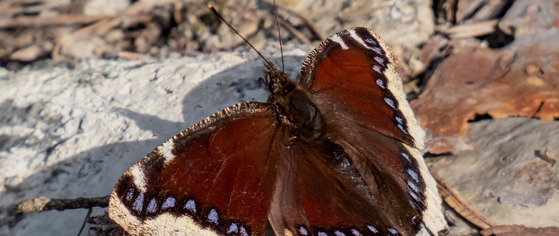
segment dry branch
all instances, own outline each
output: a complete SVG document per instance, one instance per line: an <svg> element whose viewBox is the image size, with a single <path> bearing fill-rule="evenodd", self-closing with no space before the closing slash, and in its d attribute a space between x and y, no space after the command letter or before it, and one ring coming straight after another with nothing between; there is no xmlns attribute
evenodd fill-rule
<svg viewBox="0 0 559 236"><path fill-rule="evenodd" d="M109 195L102 197L87 198L65 199L51 199L44 197L29 199L24 200L17 204L16 209L17 214L24 214L34 212L39 212L53 210L63 211L63 210L84 208L88 209L94 207L107 207L109 202Z"/></svg>

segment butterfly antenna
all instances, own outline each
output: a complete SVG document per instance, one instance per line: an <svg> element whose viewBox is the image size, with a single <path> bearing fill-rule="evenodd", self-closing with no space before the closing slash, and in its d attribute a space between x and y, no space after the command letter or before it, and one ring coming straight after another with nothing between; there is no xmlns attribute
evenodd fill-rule
<svg viewBox="0 0 559 236"><path fill-rule="evenodd" d="M223 18L211 4L208 4L208 7L213 13L215 15L223 22L240 37L262 58L265 62L265 63L273 67L273 64L262 55L248 40L244 37L231 25Z"/></svg>
<svg viewBox="0 0 559 236"><path fill-rule="evenodd" d="M278 16L278 10L277 5L275 0L273 0L274 7L275 13L276 22L278 34L280 49L281 54L282 68L282 72L286 73L285 72L284 67L284 58L283 53L282 40L280 28Z"/></svg>

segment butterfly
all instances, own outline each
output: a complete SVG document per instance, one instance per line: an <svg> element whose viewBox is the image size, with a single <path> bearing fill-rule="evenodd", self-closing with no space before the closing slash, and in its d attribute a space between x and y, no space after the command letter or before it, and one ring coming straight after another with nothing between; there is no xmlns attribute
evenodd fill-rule
<svg viewBox="0 0 559 236"><path fill-rule="evenodd" d="M277 235L356 235L435 235L446 228L434 179L429 173L419 149L423 147L424 132L417 122L407 101L392 50L372 30L359 27L342 31L327 38L307 56L303 63L299 78L296 83L265 58L266 86L270 93L267 102L242 102L219 111L166 141L126 171L116 184L110 198L109 216L129 233L136 235L263 235L270 229Z"/></svg>

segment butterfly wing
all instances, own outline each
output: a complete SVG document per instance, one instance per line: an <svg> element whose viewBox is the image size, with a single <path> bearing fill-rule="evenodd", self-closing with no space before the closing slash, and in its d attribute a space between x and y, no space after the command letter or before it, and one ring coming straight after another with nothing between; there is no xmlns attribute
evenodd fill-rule
<svg viewBox="0 0 559 236"><path fill-rule="evenodd" d="M316 214L307 226L313 229L327 228L337 230L329 226L355 227L360 233L372 226L376 231L392 233L391 229L406 234L435 234L446 227L440 207L441 203L434 180L430 175L418 149L423 147L424 132L418 124L405 98L400 79L396 71L397 65L390 50L376 34L365 28L355 28L343 31L328 38L310 54L304 62L299 83L307 92L312 101L319 109L325 122L324 141L309 154L312 164L304 165L298 159L293 163L288 164L298 176L285 177L286 171L280 172L279 181L286 181L286 186L297 183L297 187L283 187L283 193L275 193L272 209L280 208L282 214L271 214L274 229L283 227L291 231L297 230L298 224L304 226L305 224L282 219L277 215L298 215L283 203L299 199L300 207L308 211L298 219L306 223L311 214ZM359 197L364 198L359 204L344 202L342 208L354 210L361 208L367 214L346 212L339 210L309 210L316 207L338 202L348 197L346 193L350 193L354 201ZM328 162L320 161L331 159L337 155L352 165L353 170L340 171L340 167ZM340 220L334 222L318 221L317 218L354 219L363 218L355 221L362 225L352 225ZM336 193L331 194L323 190L312 189L312 186L341 186ZM323 172L314 174L303 174L305 166L311 169L313 165L322 167L317 170ZM331 149L332 144L340 149L336 152L318 151ZM340 176L350 176L348 180L340 182Z"/></svg>
<svg viewBox="0 0 559 236"><path fill-rule="evenodd" d="M278 160L276 153L281 146L277 141L280 134L274 105L254 102L246 102L227 108L184 131L161 145L124 173L117 183L111 195L109 213L109 217L125 228L127 232L136 235L171 235L175 233L190 235L264 235L267 215L273 193Z"/></svg>
<svg viewBox="0 0 559 236"><path fill-rule="evenodd" d="M408 203L406 191L401 189L393 177L379 170L369 162L362 162L366 159L362 154L348 146L327 141L310 144L298 143L290 146L286 153L288 157L280 159L279 176L272 204L271 212L269 218L274 229L278 235L368 235L377 234L384 235L412 235L420 225L418 214L407 211ZM399 145L394 145L387 147L375 147L379 153L388 154Z"/></svg>
<svg viewBox="0 0 559 236"><path fill-rule="evenodd" d="M299 84L311 93L314 102L327 118L350 121L357 126L376 131L386 136L394 138L417 148L423 148L424 132L418 124L408 103L402 87L402 83L396 71L398 66L391 50L375 33L365 28L359 27L340 32L328 38L312 51L303 63ZM333 113L341 115L329 116Z"/></svg>

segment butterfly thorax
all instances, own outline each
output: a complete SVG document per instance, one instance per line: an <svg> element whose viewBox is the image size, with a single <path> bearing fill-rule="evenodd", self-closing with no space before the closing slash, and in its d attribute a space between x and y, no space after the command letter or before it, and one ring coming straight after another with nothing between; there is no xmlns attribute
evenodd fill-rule
<svg viewBox="0 0 559 236"><path fill-rule="evenodd" d="M293 138L301 139L305 141L310 141L318 139L321 136L324 123L322 116L318 108L311 100L304 90L291 80L285 72L277 70L273 65L266 65L267 73L266 81L270 94L267 102L274 104L278 107L281 123L287 126L290 134Z"/></svg>

